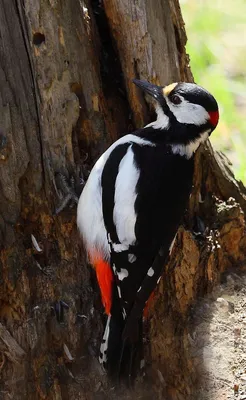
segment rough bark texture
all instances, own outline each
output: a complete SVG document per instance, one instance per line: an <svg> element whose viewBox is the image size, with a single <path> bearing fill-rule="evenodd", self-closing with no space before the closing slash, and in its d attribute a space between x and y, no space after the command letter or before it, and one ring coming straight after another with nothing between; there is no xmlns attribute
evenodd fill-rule
<svg viewBox="0 0 246 400"><path fill-rule="evenodd" d="M223 155L214 153L209 145L200 151L196 158L196 172L189 210L179 231L171 262L167 265L146 325L146 354L147 366L145 379L139 378L133 390L112 389L98 363L97 356L102 330L103 313L93 271L88 265L76 227L75 195L69 199L67 184L77 191L81 190L81 178L85 178L98 155L116 138L149 121L152 111L145 99L131 82L133 76L164 84L179 80L192 81L184 46L186 38L178 0L168 0L149 0L90 0L2 0L0 4L0 221L1 256L0 261L0 343L1 399L99 399L122 398L197 399L199 376L196 360L190 353L189 339L192 328L190 316L197 299L203 296L220 282L221 274L230 268L241 268L245 267L246 246L244 213L246 209L246 192L242 185L235 180ZM65 185L59 173L63 173L69 181Z"/></svg>

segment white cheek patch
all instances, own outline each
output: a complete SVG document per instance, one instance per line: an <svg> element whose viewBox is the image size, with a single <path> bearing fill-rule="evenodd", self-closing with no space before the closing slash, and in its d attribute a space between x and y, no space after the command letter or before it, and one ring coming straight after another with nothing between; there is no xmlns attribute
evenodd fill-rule
<svg viewBox="0 0 246 400"><path fill-rule="evenodd" d="M166 101L168 106L170 110L173 114L178 122L183 123L190 124L194 124L198 126L202 125L209 121L210 117L208 113L205 109L205 108L200 105L192 103L189 102L182 97L183 96L178 95L178 97L183 101L179 104L177 105L173 104L166 96Z"/></svg>

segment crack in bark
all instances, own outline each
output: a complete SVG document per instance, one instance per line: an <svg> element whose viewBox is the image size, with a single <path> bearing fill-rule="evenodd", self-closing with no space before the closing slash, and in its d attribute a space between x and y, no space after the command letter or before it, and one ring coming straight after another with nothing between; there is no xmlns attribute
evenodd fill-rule
<svg viewBox="0 0 246 400"><path fill-rule="evenodd" d="M110 29L109 22L106 15L103 4L98 0L93 0L91 2L96 24L101 42L101 50L99 58L100 64L100 71L103 93L106 98L113 97L116 101L118 97L123 100L123 103L120 112L125 117L121 119L128 120L128 127L119 134L126 133L134 129L132 118L132 111L129 102L121 64L116 44L114 43L114 39L111 34Z"/></svg>
<svg viewBox="0 0 246 400"><path fill-rule="evenodd" d="M15 0L16 4L17 14L19 18L23 39L24 44L26 51L27 56L30 67L30 71L33 84L33 88L34 100L37 117L38 133L40 145L40 151L42 167L42 176L45 188L45 183L46 181L45 172L44 153L42 139L42 127L40 109L40 103L41 103L39 90L37 85L34 67L30 46L27 24L26 20L23 14L25 10L23 0Z"/></svg>

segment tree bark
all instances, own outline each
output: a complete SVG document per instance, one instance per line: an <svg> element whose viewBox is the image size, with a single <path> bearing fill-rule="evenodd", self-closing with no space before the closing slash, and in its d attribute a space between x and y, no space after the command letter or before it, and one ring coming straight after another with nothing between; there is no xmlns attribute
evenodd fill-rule
<svg viewBox="0 0 246 400"><path fill-rule="evenodd" d="M112 389L111 385L98 363L97 356L103 328L103 312L93 270L87 265L86 258L76 227L76 197L82 188L81 179L85 179L96 158L112 141L149 121L153 114L152 108L131 82L134 77L146 79L163 85L178 80L193 81L185 49L186 37L178 0L155 0L154 5L152 0L86 0L2 0L0 6L0 212L0 237L1 243L0 274L0 341L1 399L99 399L127 398L196 399L199 371L191 354L189 344L190 314L197 300L220 282L222 273L231 268L242 269L245 264L246 246L244 214L246 210L246 191L242 184L236 181L228 166L228 162L222 154L215 154L209 144L200 150L196 157L196 171L189 209L179 230L171 262L166 267L146 324L146 379L139 378L133 390Z"/></svg>

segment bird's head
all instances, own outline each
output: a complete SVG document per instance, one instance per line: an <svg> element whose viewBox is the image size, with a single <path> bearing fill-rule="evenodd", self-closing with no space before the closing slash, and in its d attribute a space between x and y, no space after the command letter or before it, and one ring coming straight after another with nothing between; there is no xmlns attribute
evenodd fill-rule
<svg viewBox="0 0 246 400"><path fill-rule="evenodd" d="M133 82L145 92L152 96L156 101L157 120L145 127L151 127L158 130L158 140L162 140L171 145L180 153L180 146L189 146L189 151L193 154L201 143L205 141L216 127L219 119L219 112L218 105L214 97L205 89L195 84L182 82L178 83L174 83L164 87L155 85L145 81L134 79Z"/></svg>

